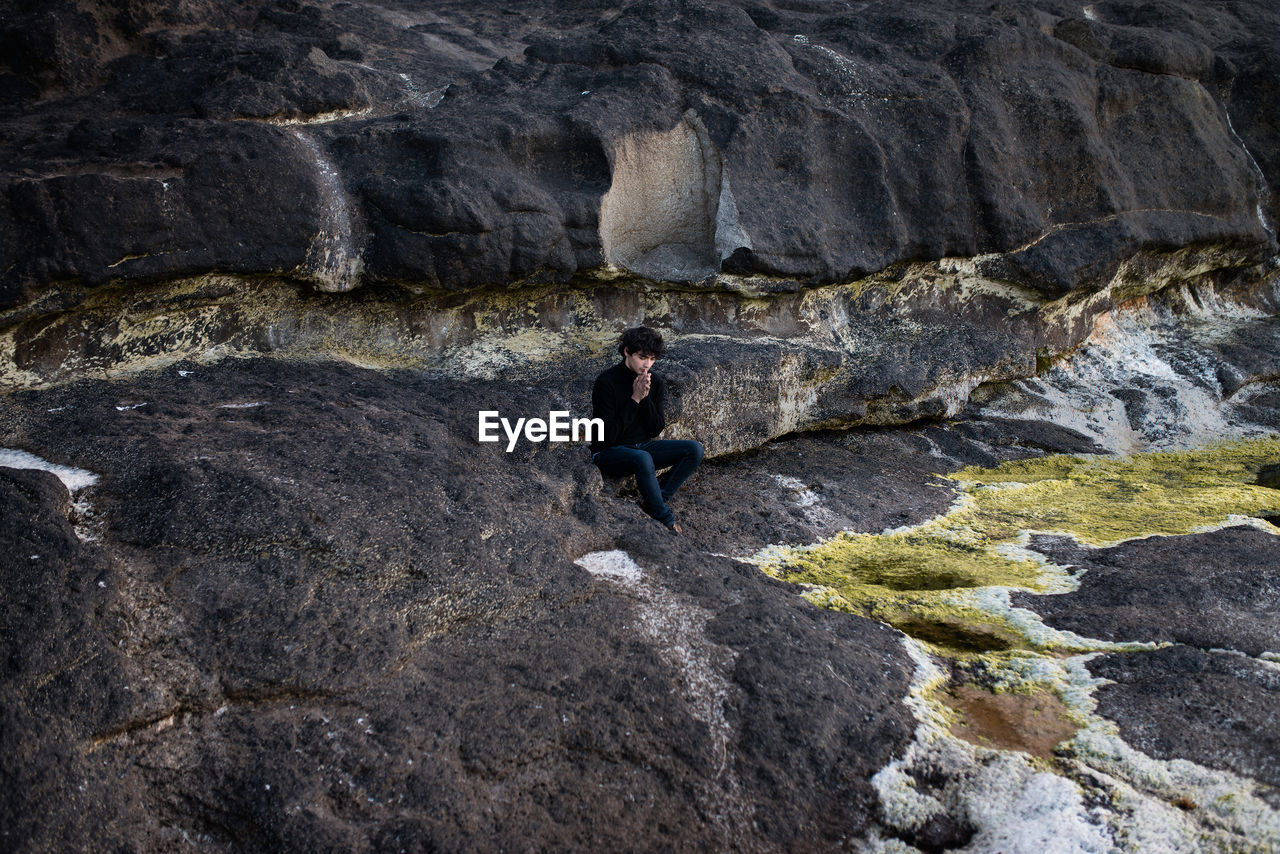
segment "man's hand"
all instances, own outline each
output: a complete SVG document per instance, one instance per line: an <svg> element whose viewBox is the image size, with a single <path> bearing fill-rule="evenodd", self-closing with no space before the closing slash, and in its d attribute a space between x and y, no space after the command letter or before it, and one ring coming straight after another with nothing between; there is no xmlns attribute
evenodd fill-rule
<svg viewBox="0 0 1280 854"><path fill-rule="evenodd" d="M647 370L637 375L633 383L633 389L631 397L636 403L640 403L649 394L651 382L651 375Z"/></svg>

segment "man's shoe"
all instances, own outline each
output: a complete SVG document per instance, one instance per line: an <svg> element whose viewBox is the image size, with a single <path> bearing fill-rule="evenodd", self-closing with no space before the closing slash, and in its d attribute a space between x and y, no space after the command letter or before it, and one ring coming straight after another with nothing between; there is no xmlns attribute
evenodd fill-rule
<svg viewBox="0 0 1280 854"><path fill-rule="evenodd" d="M682 535L682 529L678 523L673 522L669 525L667 525L668 529L673 533L677 535Z"/></svg>

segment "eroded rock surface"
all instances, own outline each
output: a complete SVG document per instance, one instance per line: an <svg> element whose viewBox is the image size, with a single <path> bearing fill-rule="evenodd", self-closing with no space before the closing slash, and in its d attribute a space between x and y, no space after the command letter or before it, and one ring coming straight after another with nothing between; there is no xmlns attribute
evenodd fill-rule
<svg viewBox="0 0 1280 854"><path fill-rule="evenodd" d="M1223 652L1210 652L1180 645L1145 653L1102 657L1089 664L1092 674L1112 681L1097 691L1100 713L1118 722L1122 736L1137 749L1160 759L1186 758L1208 767L1230 771L1265 783L1264 795L1273 806L1280 807L1280 672L1276 666Z"/></svg>
<svg viewBox="0 0 1280 854"><path fill-rule="evenodd" d="M1034 546L1054 561L1083 571L1079 591L1055 596L1015 595L1015 602L1042 615L1048 624L1087 637L1123 642L1154 642L1168 646L1150 651L1106 655L1088 662L1091 674L1109 681L1097 689L1098 713L1118 723L1122 737L1135 748L1158 759L1185 759L1265 783L1260 794L1274 806L1280 805L1276 758L1277 710L1280 706L1280 673L1274 661L1280 642L1280 622L1274 604L1280 592L1280 540L1273 532L1238 526L1203 534L1137 540L1106 549L1090 549L1052 538L1039 538Z"/></svg>
<svg viewBox="0 0 1280 854"><path fill-rule="evenodd" d="M539 278L561 280L609 260L653 278L683 280L725 270L829 283L858 277L904 260L983 255L990 275L1026 283L1048 295L1101 284L1133 253L1195 244L1234 247L1257 260L1274 251L1275 187L1280 138L1268 112L1276 89L1275 10L1267 3L1236 3L1204 16L1193 5L1063 4L912 3L891 8L669 0L635 3L522 4L519 9L437 2L428 10L396 3L164 4L117 9L64 0L19 11L5 19L2 97L5 267L1 306L10 307L38 295L53 280L138 282L206 272L287 273L330 291L386 279L453 289ZM328 251L351 262L317 271L315 255Z"/></svg>
<svg viewBox="0 0 1280 854"><path fill-rule="evenodd" d="M1051 424L995 420L801 436L708 462L674 501L688 536L671 537L589 467L581 447L521 444L511 453L475 442L476 408L580 407L572 376L543 377L543 385L267 360L183 364L118 381L86 381L5 395L0 443L95 472L88 542L78 535L63 486L49 473L5 470L4 534L16 552L49 553L49 565L7 567L21 596L6 613L8 660L24 662L6 681L7 742L23 761L7 771L8 808L22 847L111 842L157 851L187 839L204 848L305 847L316 850L492 846L787 849L855 844L886 832L917 845L1006 837L1009 818L988 796L1019 780L1066 799L1062 820L1089 825L1072 783L1009 759L953 767L935 757L908 767L939 803L925 824L884 824L886 804L870 780L910 747L916 721L904 699L916 667L891 628L847 614L818 610L738 559L772 543L808 542L842 529L873 531L919 523L950 508L956 491L937 474L1055 452L1099 450L1084 436ZM1201 612L1220 610L1222 621L1199 621L1197 641L1255 653L1270 615L1230 553L1267 557L1275 535L1238 527L1213 534L1144 540L1100 552L1037 539L1051 559L1089 565L1080 593L1022 600L1094 621L1069 627L1099 638L1126 613L1164 627L1179 621L1173 602L1197 597ZM1268 785L1272 773L1262 752L1245 750L1247 730L1268 724L1271 666L1242 656L1186 670L1146 652L1105 658L1135 677L1099 700L1138 748L1219 768ZM1205 726L1191 743L1156 733L1160 706L1202 672L1211 674L1185 713L1207 721L1222 690L1247 702L1248 713L1225 736ZM1185 573L1202 551L1224 566L1214 580ZM1142 607L1129 608L1123 590L1147 590ZM1040 806L1005 804L1024 823ZM1157 595L1171 577L1191 586Z"/></svg>
<svg viewBox="0 0 1280 854"><path fill-rule="evenodd" d="M1230 436L1280 428L1275 405L1276 381L1280 374L1280 326L1276 311L1280 280L1269 274L1252 286L1228 279L1218 291L1181 283L1120 304L1107 313L1098 315L1077 349L1037 371L1035 377L980 388L968 402L972 410L986 415L1052 421L1088 436L1111 451L1126 452L1204 444Z"/></svg>
<svg viewBox="0 0 1280 854"><path fill-rule="evenodd" d="M580 2L507 6L457 2L99 3L63 0L6 11L0 30L0 444L101 476L71 497L54 474L9 468L31 458L0 454L1 649L3 848L174 850L836 850L897 840L920 849L1132 845L1240 848L1255 790L1275 804L1275 533L1258 526L1098 548L1037 536L1031 546L1084 572L1074 594L1013 597L1092 649L1113 639L1178 645L1098 656L1097 716L1072 747L1039 745L1051 768L955 745L939 753L918 739L927 657L882 623L814 608L740 559L769 546L915 525L950 509L957 490L936 475L1040 455L1178 448L1280 430L1280 275L1275 264L1280 135L1273 118L1280 68L1273 4L975 3ZM645 322L669 333L670 435L703 439L710 460L674 503L688 536L670 538L571 446L478 444L476 412L585 414L590 378L610 363L619 329ZM1030 691L1059 692L1085 718L1085 665L1074 659L1007 676ZM951 612L927 624L1016 657L1032 640ZM1142 765L1180 757L1243 779L1235 789L1193 765ZM1261 843L1280 840L1280 817L1260 809ZM954 664L977 684L1000 669ZM1010 614L997 592L983 606Z"/></svg>
<svg viewBox="0 0 1280 854"><path fill-rule="evenodd" d="M128 845L155 851L190 838L198 847L355 849L541 847L561 849L737 847L747 851L830 846L864 835L876 808L869 778L910 735L914 723L900 702L912 671L891 628L814 608L750 567L673 536L602 486L580 447L524 445L515 453L475 443L476 402L534 408L547 392L501 382L479 387L421 375L269 361L175 368L123 383L89 382L6 397L3 444L36 448L101 474L90 495L102 541L80 542L66 519L66 494L51 474L5 470L4 553L41 556L6 568L6 743L20 762L7 766L5 826L20 847ZM692 493L683 517L709 541L752 543L792 534L789 525L733 516L715 531L718 504ZM586 553L624 551L646 577L648 593L587 572L573 562ZM643 625L654 595L682 636L656 636ZM914 512L926 516L936 503L928 493ZM716 472L703 488L733 479Z"/></svg>
<svg viewBox="0 0 1280 854"><path fill-rule="evenodd" d="M1280 652L1280 614L1274 606L1280 593L1280 537L1251 527L1231 527L1216 532L1179 537L1152 537L1105 549L1088 549L1049 539L1038 541L1036 546L1053 561L1083 570L1079 591L1050 597L1017 596L1017 601L1041 614L1049 624L1088 637L1114 641L1178 643L1204 650L1233 650L1255 658L1266 652Z"/></svg>

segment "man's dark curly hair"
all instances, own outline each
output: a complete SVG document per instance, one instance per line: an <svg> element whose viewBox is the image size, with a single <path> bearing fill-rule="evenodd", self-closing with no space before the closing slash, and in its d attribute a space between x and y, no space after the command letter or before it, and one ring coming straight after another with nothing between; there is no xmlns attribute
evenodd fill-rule
<svg viewBox="0 0 1280 854"><path fill-rule="evenodd" d="M655 330L645 327L636 327L625 330L622 334L618 347L618 352L625 357L627 352L651 355L655 358L660 358L664 355L665 347L661 334Z"/></svg>

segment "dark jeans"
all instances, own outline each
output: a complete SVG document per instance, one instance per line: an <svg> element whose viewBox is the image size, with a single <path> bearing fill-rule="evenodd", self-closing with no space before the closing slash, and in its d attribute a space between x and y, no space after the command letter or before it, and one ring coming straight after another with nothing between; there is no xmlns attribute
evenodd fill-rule
<svg viewBox="0 0 1280 854"><path fill-rule="evenodd" d="M699 442L691 440L652 440L638 444L606 448L593 456L593 461L605 475L618 478L634 473L639 492L643 498L646 512L668 526L674 524L674 515L666 503L697 468L703 459L703 447ZM656 470L671 467L660 480L656 475Z"/></svg>

